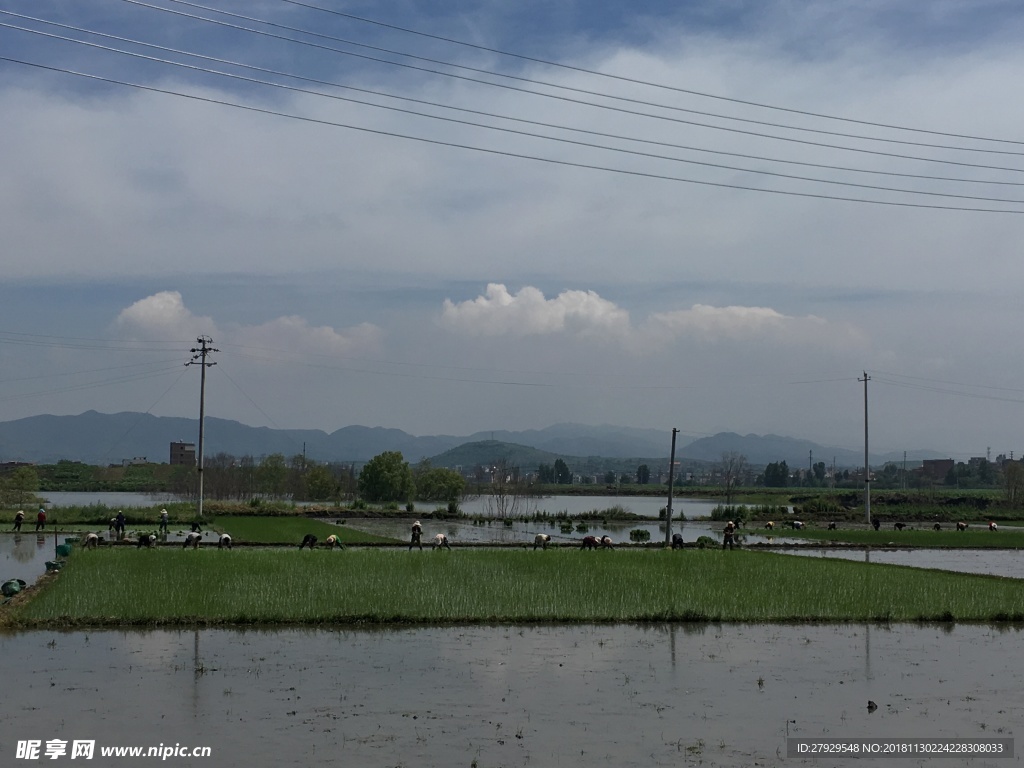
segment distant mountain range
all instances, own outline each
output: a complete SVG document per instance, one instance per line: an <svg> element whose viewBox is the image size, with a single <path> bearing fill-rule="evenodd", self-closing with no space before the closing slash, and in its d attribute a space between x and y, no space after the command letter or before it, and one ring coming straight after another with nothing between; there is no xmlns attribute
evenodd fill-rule
<svg viewBox="0 0 1024 768"><path fill-rule="evenodd" d="M670 431L609 426L559 424L540 430L479 432L466 436L437 435L417 437L397 429L351 425L332 432L251 427L235 421L207 417L205 424L204 451L207 458L222 452L237 457L281 453L287 456L302 454L315 461L363 462L384 451L399 451L412 463L428 458L440 466L468 465L506 458L522 466L564 458L602 457L619 460L635 459L667 463L671 440ZM198 442L198 420L128 412L106 414L91 411L75 416L42 415L0 423L0 462L54 463L63 459L95 464L119 464L124 460L143 457L152 462L167 463L170 442ZM864 454L787 437L722 433L687 443L677 443L676 459L714 463L727 451L742 453L753 467L784 460L792 467L804 467L813 451L813 459L842 467L860 466ZM908 460L945 457L934 451L908 452ZM903 454L872 456L872 465L902 459Z"/></svg>

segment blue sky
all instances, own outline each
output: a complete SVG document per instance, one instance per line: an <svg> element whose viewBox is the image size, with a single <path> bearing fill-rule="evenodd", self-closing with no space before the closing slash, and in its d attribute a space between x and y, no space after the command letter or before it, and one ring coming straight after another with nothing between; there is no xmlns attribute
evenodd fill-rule
<svg viewBox="0 0 1024 768"><path fill-rule="evenodd" d="M1024 9L1011 2L443 3L307 3L381 22L378 26L278 0L198 3L258 20L246 21L170 0L151 0L166 12L121 0L74 3L0 1L0 55L39 66L0 60L0 201L4 274L0 298L0 421L42 413L133 410L184 417L197 413L198 376L183 365L198 334L210 335L220 350L208 384L208 413L262 426L334 429L351 424L400 428L415 434L537 428L564 421L679 429L691 437L723 431L784 434L855 449L863 437L862 371L870 373L872 451L931 448L959 457L1023 451L1024 365L1015 355L1024 263L1019 257L1024 206L1020 45ZM289 86L278 88L44 37L42 31ZM183 13L263 30L266 35L222 26ZM22 14L78 28L64 29L11 15Z"/></svg>

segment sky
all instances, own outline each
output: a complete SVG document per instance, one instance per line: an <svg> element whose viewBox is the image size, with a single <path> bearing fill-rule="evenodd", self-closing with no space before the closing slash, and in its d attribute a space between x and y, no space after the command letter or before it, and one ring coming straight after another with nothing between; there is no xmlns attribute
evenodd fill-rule
<svg viewBox="0 0 1024 768"><path fill-rule="evenodd" d="M199 337L210 338L205 414L258 426L335 430L348 425L395 428L419 435L542 428L564 422L680 430L684 440L722 432L786 435L853 450L864 446L865 374L871 451L934 449L955 457L1024 453L1024 358L1018 354L1024 280L1024 107L1018 88L1024 76L1024 7L1015 1L953 0L516 3L458 0L446 4L263 0L0 1L0 421L89 410L197 417L200 397L199 366L188 366Z"/></svg>

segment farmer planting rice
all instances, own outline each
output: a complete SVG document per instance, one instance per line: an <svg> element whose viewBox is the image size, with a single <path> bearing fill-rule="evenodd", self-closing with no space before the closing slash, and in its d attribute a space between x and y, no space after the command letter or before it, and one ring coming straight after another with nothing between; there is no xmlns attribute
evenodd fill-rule
<svg viewBox="0 0 1024 768"><path fill-rule="evenodd" d="M586 549L588 550L597 549L600 543L599 539L597 537L590 535L583 537L582 543L580 548L581 550Z"/></svg>
<svg viewBox="0 0 1024 768"><path fill-rule="evenodd" d="M190 532L186 537L183 548L187 548L191 546L193 549L197 549L201 541L202 537L201 533L195 532Z"/></svg>
<svg viewBox="0 0 1024 768"><path fill-rule="evenodd" d="M219 538L218 543L218 549L225 549L223 548L232 549L232 540L230 535L226 533L222 533Z"/></svg>
<svg viewBox="0 0 1024 768"><path fill-rule="evenodd" d="M411 527L411 539L409 547L409 551L416 545L421 550L423 549L421 541L422 533L422 527L420 521L416 520Z"/></svg>
<svg viewBox="0 0 1024 768"><path fill-rule="evenodd" d="M736 528L733 521L728 521L728 522L723 530L723 543L722 547L724 551L728 546L730 550L734 548L734 537Z"/></svg>
<svg viewBox="0 0 1024 768"><path fill-rule="evenodd" d="M610 549L614 549L613 542L610 536L605 535L599 538L599 544L601 548Z"/></svg>
<svg viewBox="0 0 1024 768"><path fill-rule="evenodd" d="M438 549L440 548L451 549L448 539L446 535L442 533L438 533L434 538L432 549Z"/></svg>
<svg viewBox="0 0 1024 768"><path fill-rule="evenodd" d="M314 548L318 540L316 536L312 534L306 534L303 538L299 548L301 551L304 547L308 546L311 551Z"/></svg>
<svg viewBox="0 0 1024 768"><path fill-rule="evenodd" d="M674 550L684 548L684 540L683 535L679 533L672 534L671 548Z"/></svg>
<svg viewBox="0 0 1024 768"><path fill-rule="evenodd" d="M539 547L546 549L552 537L548 534L538 533L534 539L534 544L533 549L535 550Z"/></svg>
<svg viewBox="0 0 1024 768"><path fill-rule="evenodd" d="M147 533L138 535L137 548L141 548L144 546L148 548L155 547L157 542L157 533Z"/></svg>
<svg viewBox="0 0 1024 768"><path fill-rule="evenodd" d="M98 534L94 533L88 533L85 537L82 545L83 549L96 549L99 543L99 538Z"/></svg>
<svg viewBox="0 0 1024 768"><path fill-rule="evenodd" d="M332 534L333 535L328 536L325 542L325 544L333 550L335 547L342 546L340 541L336 535Z"/></svg>

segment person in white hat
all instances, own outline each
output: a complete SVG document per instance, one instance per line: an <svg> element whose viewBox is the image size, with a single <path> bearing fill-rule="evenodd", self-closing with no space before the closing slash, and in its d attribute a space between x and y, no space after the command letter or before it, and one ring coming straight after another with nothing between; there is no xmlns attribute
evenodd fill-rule
<svg viewBox="0 0 1024 768"><path fill-rule="evenodd" d="M422 533L422 527L420 521L416 520L411 527L411 541L409 546L409 550L416 546L421 550L423 549L421 541Z"/></svg>
<svg viewBox="0 0 1024 768"><path fill-rule="evenodd" d="M723 550L728 547L730 549L734 549L734 540L736 527L734 521L729 521L723 530Z"/></svg>

